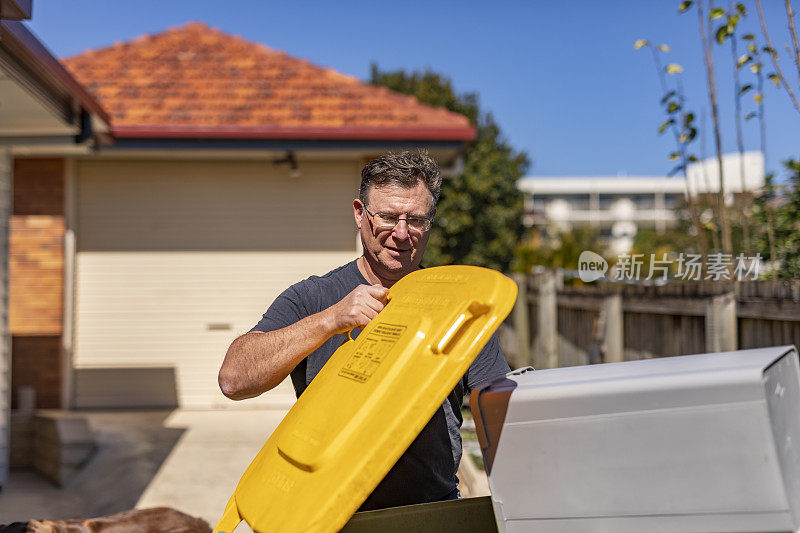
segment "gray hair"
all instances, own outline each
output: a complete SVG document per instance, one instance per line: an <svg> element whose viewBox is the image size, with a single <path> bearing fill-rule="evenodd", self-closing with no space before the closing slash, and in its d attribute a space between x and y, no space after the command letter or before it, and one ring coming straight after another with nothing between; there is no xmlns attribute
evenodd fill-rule
<svg viewBox="0 0 800 533"><path fill-rule="evenodd" d="M366 206L368 196L373 187L387 185L398 185L404 188L414 188L421 180L431 194L433 202L432 207L436 206L440 193L442 178L438 166L428 154L427 151L422 150L415 152L405 151L396 154L390 153L379 157L366 164L361 173L361 181L359 193L359 200Z"/></svg>

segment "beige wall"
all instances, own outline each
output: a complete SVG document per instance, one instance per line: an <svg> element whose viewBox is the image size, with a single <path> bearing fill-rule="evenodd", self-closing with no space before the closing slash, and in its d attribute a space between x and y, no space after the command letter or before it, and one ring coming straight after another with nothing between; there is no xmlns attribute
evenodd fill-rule
<svg viewBox="0 0 800 533"><path fill-rule="evenodd" d="M356 234L351 205L359 179L359 162L302 163L302 177L291 179L284 170L263 162L132 162L93 160L80 162L77 169L78 204L77 231L75 363L77 406L169 405L175 402L187 407L216 407L233 405L219 393L215 378L227 346L235 337L251 329L274 298L289 285L312 274L321 274L356 257ZM238 406L255 406L260 401L246 401Z"/></svg>

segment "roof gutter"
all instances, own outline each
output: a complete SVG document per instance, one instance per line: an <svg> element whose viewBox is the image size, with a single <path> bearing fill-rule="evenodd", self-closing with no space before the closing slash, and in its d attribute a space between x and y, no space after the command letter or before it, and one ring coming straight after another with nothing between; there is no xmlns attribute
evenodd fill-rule
<svg viewBox="0 0 800 533"><path fill-rule="evenodd" d="M471 141L475 139L477 134L475 128L468 126L453 128L375 127L286 127L272 126L260 127L190 126L114 126L111 131L117 139L257 139L280 140L338 140L371 141Z"/></svg>

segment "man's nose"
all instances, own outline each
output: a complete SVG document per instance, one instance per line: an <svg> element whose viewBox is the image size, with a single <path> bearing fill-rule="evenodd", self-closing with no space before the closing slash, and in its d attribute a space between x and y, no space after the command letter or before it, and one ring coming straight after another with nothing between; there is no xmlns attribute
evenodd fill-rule
<svg viewBox="0 0 800 533"><path fill-rule="evenodd" d="M409 236L407 219L402 218L398 220L398 221L393 230L393 234L396 239L403 240L407 239Z"/></svg>

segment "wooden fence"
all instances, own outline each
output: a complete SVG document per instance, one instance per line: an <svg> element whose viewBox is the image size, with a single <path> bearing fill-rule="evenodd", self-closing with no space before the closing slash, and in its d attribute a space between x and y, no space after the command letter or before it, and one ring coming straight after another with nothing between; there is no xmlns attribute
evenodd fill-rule
<svg viewBox="0 0 800 533"><path fill-rule="evenodd" d="M541 274L516 276L519 292L516 306L508 320L503 347L512 365L516 367L531 365L537 369L690 354L793 344L800 347L800 281L679 282L656 286L632 285L600 282L576 287L564 286L555 273L549 271Z"/></svg>

